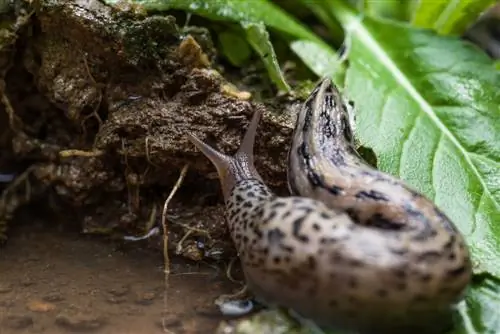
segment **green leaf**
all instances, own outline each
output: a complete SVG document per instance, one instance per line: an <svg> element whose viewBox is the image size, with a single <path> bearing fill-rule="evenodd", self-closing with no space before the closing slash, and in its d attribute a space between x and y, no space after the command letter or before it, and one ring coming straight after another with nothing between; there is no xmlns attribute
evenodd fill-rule
<svg viewBox="0 0 500 334"><path fill-rule="evenodd" d="M459 305L459 310L461 317L461 325L451 334L497 334L500 330L500 313L498 310L500 303L500 281L490 276L486 276L476 280L472 285L471 289L464 302Z"/></svg>
<svg viewBox="0 0 500 334"><path fill-rule="evenodd" d="M377 155L379 168L402 178L432 199L451 218L466 237L476 263L476 272L487 271L500 278L500 158L500 73L494 70L494 65L490 58L472 45L457 38L438 36L430 31L413 29L409 26L365 17L362 21L338 0L328 0L333 3L332 10L349 33L351 44L349 58L350 64L346 76L346 88L357 107L357 120L358 134L363 146L371 147Z"/></svg>
<svg viewBox="0 0 500 334"><path fill-rule="evenodd" d="M420 27L434 29L439 33L445 35L462 35L469 26L475 22L480 15L482 13L496 2L495 0L441 0L437 1L433 0L421 0L413 18L413 25Z"/></svg>
<svg viewBox="0 0 500 334"><path fill-rule="evenodd" d="M265 27L262 23L242 23L242 27L246 32L249 43L259 55L263 61L272 81L276 84L279 89L288 92L291 90L289 86L286 82L281 70L268 33Z"/></svg>
<svg viewBox="0 0 500 334"><path fill-rule="evenodd" d="M254 0L250 1L244 0L173 0L136 0L131 2L139 4L145 9L149 11L163 11L171 9L177 9L189 12L215 20L231 21L236 23L247 22L262 22L266 25L288 35L307 40L314 40L319 43L323 43L317 36L291 16L272 3L266 0ZM109 4L116 4L121 0L104 0Z"/></svg>
<svg viewBox="0 0 500 334"><path fill-rule="evenodd" d="M225 56L230 61L232 65L237 66L241 66L249 59L251 54L251 50L246 40L239 35L235 32L231 31L225 31L218 34L218 38L221 45L221 49Z"/></svg>

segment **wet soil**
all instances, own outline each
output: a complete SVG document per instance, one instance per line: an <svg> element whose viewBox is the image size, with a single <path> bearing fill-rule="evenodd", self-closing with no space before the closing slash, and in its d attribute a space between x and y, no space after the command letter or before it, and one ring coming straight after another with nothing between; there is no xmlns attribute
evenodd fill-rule
<svg viewBox="0 0 500 334"><path fill-rule="evenodd" d="M160 253L142 249L138 243L112 244L104 240L52 227L48 224L31 223L12 231L10 241L0 252L0 334L41 333L59 334L84 332L117 334L138 333L163 333L162 318L165 314L165 322L173 333L213 333L222 317L212 302L221 294L234 292L238 287L225 278L225 271L205 264L172 259L167 307L164 313L164 288L163 259Z"/></svg>

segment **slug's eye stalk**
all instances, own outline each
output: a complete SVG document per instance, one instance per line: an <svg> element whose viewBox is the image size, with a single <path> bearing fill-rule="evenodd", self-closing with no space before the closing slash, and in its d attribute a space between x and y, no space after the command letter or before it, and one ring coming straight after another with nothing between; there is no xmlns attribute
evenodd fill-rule
<svg viewBox="0 0 500 334"><path fill-rule="evenodd" d="M258 123L262 114L262 109L255 112L238 150L234 156L228 156L214 149L189 132L187 135L189 140L210 160L217 170L225 200L227 200L233 187L240 181L248 179L257 179L263 181L254 166L254 159L253 150Z"/></svg>

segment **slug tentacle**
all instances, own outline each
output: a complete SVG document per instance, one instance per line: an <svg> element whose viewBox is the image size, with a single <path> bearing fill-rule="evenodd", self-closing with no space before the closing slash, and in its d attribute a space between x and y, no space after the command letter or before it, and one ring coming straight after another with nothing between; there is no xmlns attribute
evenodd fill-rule
<svg viewBox="0 0 500 334"><path fill-rule="evenodd" d="M235 185L241 180L254 178L261 181L263 180L254 167L254 159L253 150L257 127L263 110L257 110L254 114L245 134L241 144L238 150L233 157L228 156L214 149L190 133L187 134L188 138L212 163L217 169L225 200L227 201L230 192Z"/></svg>

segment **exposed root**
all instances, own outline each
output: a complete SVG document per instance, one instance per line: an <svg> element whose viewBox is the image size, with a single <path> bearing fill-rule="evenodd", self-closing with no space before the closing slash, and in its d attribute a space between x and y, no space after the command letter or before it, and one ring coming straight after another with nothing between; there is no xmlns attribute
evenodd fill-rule
<svg viewBox="0 0 500 334"><path fill-rule="evenodd" d="M102 103L103 98L103 94L102 90L106 87L102 84L99 84L92 75L85 56L84 54L83 59L84 66L88 76L92 82L92 84L98 92L98 96L97 101L94 106L92 113L84 117L82 121L81 120L81 125L84 137L86 136L87 132L85 125L86 122L92 117L96 119L99 125L98 127L99 131L102 126L103 122L101 117L98 112L99 109Z"/></svg>
<svg viewBox="0 0 500 334"><path fill-rule="evenodd" d="M8 116L9 120L9 124L12 130L17 133L21 131L22 126L22 122L20 118L16 115L9 98L8 97L5 93L5 82L2 80L0 80L0 97L2 102L5 107L5 110Z"/></svg>
<svg viewBox="0 0 500 334"><path fill-rule="evenodd" d="M189 166L187 163L182 169L180 173L179 177L176 183L172 189L164 204L162 215L163 239L164 272L165 273L164 280L164 314L162 318L162 327L164 332L170 334L175 334L167 328L166 320L166 316L168 304L168 292L169 288L170 268L170 261L168 253L168 236L167 215L168 205L172 199L176 192L180 187L187 173Z"/></svg>
<svg viewBox="0 0 500 334"><path fill-rule="evenodd" d="M75 157L90 157L88 158L94 157L98 157L104 155L105 152L101 150L86 151L82 150L74 149L66 149L68 150L63 150L59 152L59 156L62 158Z"/></svg>

